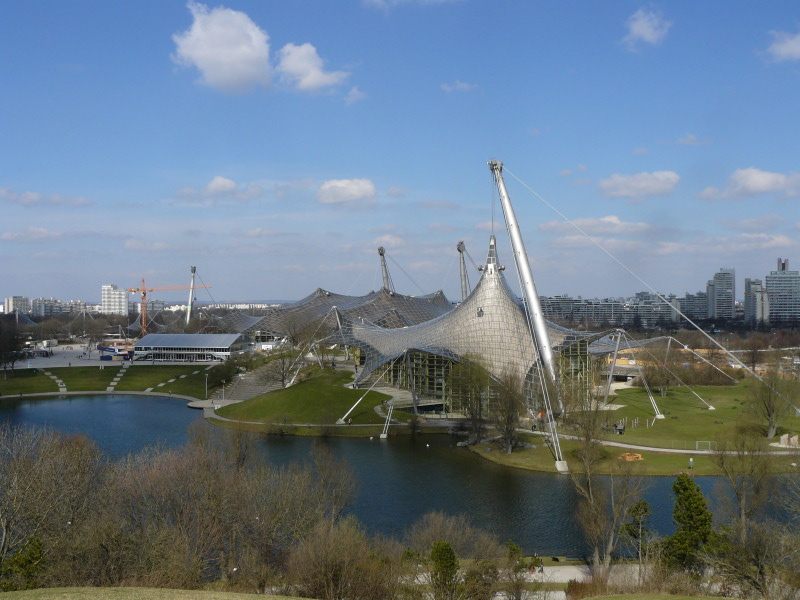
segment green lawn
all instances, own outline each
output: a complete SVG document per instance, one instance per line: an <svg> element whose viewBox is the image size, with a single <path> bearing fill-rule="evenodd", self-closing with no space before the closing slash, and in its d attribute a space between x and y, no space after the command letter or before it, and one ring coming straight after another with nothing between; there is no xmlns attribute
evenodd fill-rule
<svg viewBox="0 0 800 600"><path fill-rule="evenodd" d="M41 371L37 369L16 369L7 373L7 378L0 372L0 392L3 396L33 393L58 393L58 387L55 382Z"/></svg>
<svg viewBox="0 0 800 600"><path fill-rule="evenodd" d="M96 366L81 366L63 367L47 369L48 372L60 378L64 383L68 391L105 391L112 381L117 375L120 369L120 363L110 361L108 365Z"/></svg>
<svg viewBox="0 0 800 600"><path fill-rule="evenodd" d="M250 600L254 598L253 594L219 592L215 591L179 590L148 588L63 588L41 589L3 593L3 600L196 600ZM268 600L291 600L292 597L267 595L259 596Z"/></svg>
<svg viewBox="0 0 800 600"><path fill-rule="evenodd" d="M216 412L226 418L267 423L278 423L284 421L296 423L333 424L346 413L366 391L344 387L352 380L353 374L349 371L314 368L309 378L288 388L267 393L246 401L224 407ZM349 416L355 424L381 424L384 420L375 413L374 408L390 396L373 391L368 393L358 406Z"/></svg>
<svg viewBox="0 0 800 600"><path fill-rule="evenodd" d="M758 425L757 421L750 407L753 387L761 384L750 378L732 386L694 387L694 391L715 409L710 410L686 388L671 388L664 398L655 393L653 397L664 417L653 422L654 410L645 390L638 388L620 390L612 400L613 404L622 404L623 408L609 412L605 415L610 425L623 417L627 417L627 427L624 436L616 436L611 429L606 438L631 444L684 449L696 449L696 441L711 441L730 438L739 426ZM784 430L795 433L800 432L800 419L792 414L783 423ZM640 423L637 427L631 426L636 417ZM647 420L652 427L646 426Z"/></svg>
<svg viewBox="0 0 800 600"><path fill-rule="evenodd" d="M155 391L170 391L174 393L188 395L202 399L205 394L205 371L206 365L140 365L133 362L115 388L118 391L143 391L151 387ZM177 375L178 379L172 383L168 383L169 380L176 378ZM159 383L166 384L159 388ZM186 378L179 378L184 374Z"/></svg>

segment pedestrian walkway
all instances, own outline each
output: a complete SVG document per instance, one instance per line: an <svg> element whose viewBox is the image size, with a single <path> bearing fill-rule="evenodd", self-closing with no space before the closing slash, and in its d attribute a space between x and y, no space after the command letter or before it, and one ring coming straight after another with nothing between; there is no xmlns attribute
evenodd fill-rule
<svg viewBox="0 0 800 600"><path fill-rule="evenodd" d="M105 390L109 392L114 392L116 387L120 380L124 375L130 366L131 362L124 362L118 372L116 376L109 385Z"/></svg>
<svg viewBox="0 0 800 600"><path fill-rule="evenodd" d="M68 391L65 383L61 379L46 370L42 372L48 377L52 379L58 387L60 392L66 392Z"/></svg>

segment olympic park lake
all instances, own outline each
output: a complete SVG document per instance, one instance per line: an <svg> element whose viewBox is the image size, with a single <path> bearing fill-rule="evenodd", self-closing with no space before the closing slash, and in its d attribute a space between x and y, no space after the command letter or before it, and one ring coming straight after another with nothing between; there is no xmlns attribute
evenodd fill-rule
<svg viewBox="0 0 800 600"><path fill-rule="evenodd" d="M315 441L326 444L354 470L359 484L358 495L349 510L370 532L400 537L406 528L429 511L440 511L450 514L466 514L475 525L493 532L502 540L514 540L530 553L579 557L586 553L586 544L574 518L577 498L568 476L522 470L494 464L455 444L459 439L443 434L391 437L387 440L356 438L329 438L318 440L306 437L254 435L263 459L278 464L306 460ZM101 449L116 458L156 444L169 447L186 444L189 426L196 422L208 428L199 411L186 408L186 401L176 398L117 394L31 399L0 398L0 423L50 428L67 433L83 433L95 441ZM644 495L653 509L652 525L661 535L672 532L672 477L650 477ZM715 478L704 477L697 480L707 497L712 498L716 492Z"/></svg>

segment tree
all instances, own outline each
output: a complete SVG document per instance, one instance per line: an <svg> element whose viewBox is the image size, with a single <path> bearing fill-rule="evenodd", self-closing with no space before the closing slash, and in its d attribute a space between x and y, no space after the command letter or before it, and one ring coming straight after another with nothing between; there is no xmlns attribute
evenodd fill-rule
<svg viewBox="0 0 800 600"><path fill-rule="evenodd" d="M698 574L704 565L702 554L715 539L713 528L713 515L709 510L705 497L697 484L687 473L678 475L673 485L673 493L676 497L673 512L673 520L677 527L676 533L665 539L664 558L668 567L680 569Z"/></svg>
<svg viewBox="0 0 800 600"><path fill-rule="evenodd" d="M21 358L22 343L15 323L11 319L5 318L0 318L0 360L4 373L4 378L8 379L8 370L13 371L15 363Z"/></svg>
<svg viewBox="0 0 800 600"><path fill-rule="evenodd" d="M627 509L626 520L623 525L621 531L622 536L634 549L636 553L638 562L638 577L640 586L643 580L643 566L652 532L649 526L651 513L652 512L649 503L645 500L640 500Z"/></svg>
<svg viewBox="0 0 800 600"><path fill-rule="evenodd" d="M436 541L445 540L449 542L458 555L478 559L490 559L503 555L503 547L492 533L474 526L466 515L451 516L441 512L431 512L426 514L405 531L403 542L418 555L425 555Z"/></svg>
<svg viewBox="0 0 800 600"><path fill-rule="evenodd" d="M370 541L353 518L347 518L333 525L321 522L310 535L291 551L288 563L289 578L296 583L298 593L304 597L328 600L381 600L395 598L401 581L400 564L401 553L397 545Z"/></svg>
<svg viewBox="0 0 800 600"><path fill-rule="evenodd" d="M437 541L432 544L430 552L430 559L429 576L434 600L453 600L457 598L458 588L460 583L458 558L450 543L446 541Z"/></svg>
<svg viewBox="0 0 800 600"><path fill-rule="evenodd" d="M568 399L573 408L569 416L577 430L577 447L573 453L579 464L577 469L570 469L572 483L579 497L577 508L577 519L591 547L591 566L593 577L599 581L605 581L608 576L613 554L619 542L619 536L627 510L641 496L642 480L636 473L636 463L616 460L612 462L610 476L601 476L599 466L608 457L608 453L599 441L602 436L604 417L597 401L590 392L585 391Z"/></svg>
<svg viewBox="0 0 800 600"><path fill-rule="evenodd" d="M777 366L771 365L761 381L752 381L751 394L752 405L754 412L764 425L767 438L773 438L777 432L779 426L790 412L791 406L785 394L786 387L778 372Z"/></svg>
<svg viewBox="0 0 800 600"><path fill-rule="evenodd" d="M748 523L754 512L764 504L769 488L769 478L771 471L769 464L770 459L765 450L763 440L752 429L740 428L731 439L720 440L712 459L717 469L732 491L735 504L733 508L733 519L740 526L736 529L742 537L740 541L743 546L747 541Z"/></svg>
<svg viewBox="0 0 800 600"><path fill-rule="evenodd" d="M505 373L496 384L497 391L494 406L494 424L506 450L510 455L518 438L518 430L520 419L520 414L524 406L524 391L522 382L519 377L511 373Z"/></svg>
<svg viewBox="0 0 800 600"><path fill-rule="evenodd" d="M279 384L281 388L286 388L291 381L294 372L297 367L300 360L296 351L288 350L283 350L270 357L268 363L260 370L259 377L261 381L267 384Z"/></svg>
<svg viewBox="0 0 800 600"><path fill-rule="evenodd" d="M449 379L449 386L453 400L459 402L462 409L467 417L474 435L476 444L481 441L484 424L484 410L488 393L490 377L488 372L477 357L466 355L450 370Z"/></svg>

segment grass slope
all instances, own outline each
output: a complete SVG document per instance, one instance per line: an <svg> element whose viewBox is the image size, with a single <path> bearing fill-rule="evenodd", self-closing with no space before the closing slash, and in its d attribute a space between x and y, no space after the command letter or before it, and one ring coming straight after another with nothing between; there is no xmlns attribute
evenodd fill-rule
<svg viewBox="0 0 800 600"><path fill-rule="evenodd" d="M39 370L33 369L16 369L7 372L6 376L0 375L0 393L4 396L34 393L58 393L58 387L54 381Z"/></svg>
<svg viewBox="0 0 800 600"><path fill-rule="evenodd" d="M313 368L309 378L288 388L273 391L248 400L221 408L217 412L220 416L232 419L265 423L278 423L282 422L324 424L333 424L346 413L366 391L344 387L352 381L353 374L349 371ZM349 416L355 424L371 424L380 425L384 420L375 413L374 408L390 397L385 394L371 391L366 396Z"/></svg>

